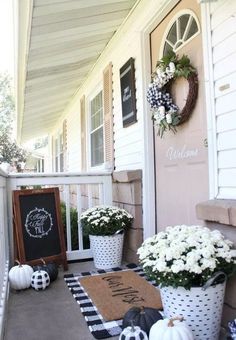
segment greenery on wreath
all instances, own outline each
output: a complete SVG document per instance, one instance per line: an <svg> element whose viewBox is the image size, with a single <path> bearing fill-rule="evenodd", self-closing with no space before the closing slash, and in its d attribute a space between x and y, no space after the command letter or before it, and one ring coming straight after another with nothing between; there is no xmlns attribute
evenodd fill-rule
<svg viewBox="0 0 236 340"><path fill-rule="evenodd" d="M177 287L181 286L187 289L194 287L203 286L216 272L221 271L228 276L233 275L236 271L236 250L231 249L233 244L231 241L224 239L224 236L217 230L212 231L206 227L200 226L193 226L179 225L181 226L168 227L163 231L145 240L142 245L138 250L139 259L148 277L155 281L160 287L168 286Z"/></svg>
<svg viewBox="0 0 236 340"><path fill-rule="evenodd" d="M130 227L133 220L133 216L123 209L114 206L110 206L100 205L101 206L96 206L87 210L81 214L80 218L83 231L84 235L110 236L115 234L116 232L121 231L128 227Z"/></svg>
<svg viewBox="0 0 236 340"><path fill-rule="evenodd" d="M183 120L182 114L179 110L178 106L173 103L173 100L170 94L167 90L170 86L170 82L180 77L183 77L189 81L189 92L186 104L187 105L184 109L184 114L189 116L195 104L197 96L197 73L195 68L191 65L190 60L185 54L180 59L173 51L167 55L157 62L156 70L152 75L152 79L147 92L147 100L150 105L152 113L152 118L155 124L158 128L158 134L161 138L166 130L172 130L175 134L176 130L176 126L180 124ZM188 118L184 117L184 122Z"/></svg>

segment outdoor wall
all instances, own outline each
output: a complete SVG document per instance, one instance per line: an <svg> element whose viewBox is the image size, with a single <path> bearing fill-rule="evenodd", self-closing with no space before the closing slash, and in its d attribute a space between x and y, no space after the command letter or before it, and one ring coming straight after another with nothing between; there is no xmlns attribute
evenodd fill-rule
<svg viewBox="0 0 236 340"><path fill-rule="evenodd" d="M229 0L219 0L215 2L202 3L202 10L208 30L203 38L208 39L209 44L205 48L206 52L204 56L208 56L209 60L205 60L205 67L209 69L209 79L206 77L206 85L210 79L212 86L212 92L210 96L207 95L208 106L211 112L211 117L208 128L212 133L212 139L214 143L210 144L209 152L209 158L214 164L214 170L210 172L210 180L213 184L212 199L206 202L199 202L196 209L198 218L203 221L204 224L212 229L218 229L229 239L234 242L234 248L236 248L236 235L235 231L236 223L236 118L235 120L236 108L235 98L236 92L236 67L235 63L236 53L236 2ZM227 321L235 319L236 301L236 278L230 278L227 283L222 323L227 326ZM210 162L209 167L213 165Z"/></svg>
<svg viewBox="0 0 236 340"><path fill-rule="evenodd" d="M67 136L67 161L68 171L75 172L73 171L78 171L79 168L80 170L80 133L79 135L80 118L79 114L78 107L75 105L67 116L68 131Z"/></svg>
<svg viewBox="0 0 236 340"><path fill-rule="evenodd" d="M236 234L235 230L236 226L236 200L208 200L210 201L199 203L196 208L197 217L205 222L203 223L212 230L216 229L220 230L223 235L234 243L234 249L236 246ZM224 304L222 321L223 325L227 327L228 321L235 319L236 301L236 277L234 276L227 281Z"/></svg>
<svg viewBox="0 0 236 340"><path fill-rule="evenodd" d="M85 94L85 105L86 115L88 115L88 100L97 88L102 88L103 75L103 71L110 62L112 63L113 99L114 133L114 149L115 167L116 171L130 169L143 169L144 163L144 145L143 104L147 105L146 100L146 85L144 81L143 66L142 56L145 51L142 50L142 33L150 19L161 14L163 8L176 1L170 0L165 2L164 0L156 2L143 0L139 4L128 18L123 26L115 35L101 56L84 84L75 95L64 112L53 133L55 133L62 123L63 119L67 119L68 133L68 171L80 171L81 167L80 160L80 99ZM137 122L124 129L122 125L121 96L120 87L120 69L130 57L134 58L135 66L136 101L137 113ZM89 142L89 135L86 140Z"/></svg>
<svg viewBox="0 0 236 340"><path fill-rule="evenodd" d="M143 241L143 229L142 206L142 173L139 169L135 171L121 171L113 173L113 204L128 211L134 218L134 220L131 228L130 228L125 232L124 245L124 253L123 259L129 263L138 263L137 249L140 247Z"/></svg>
<svg viewBox="0 0 236 340"><path fill-rule="evenodd" d="M236 57L236 2L231 0L220 0L216 2L210 2L210 29L212 33L212 51L215 104L216 146L218 169L218 198L236 198L236 121L235 117L236 113L236 103L235 99L236 93L236 65L235 61Z"/></svg>

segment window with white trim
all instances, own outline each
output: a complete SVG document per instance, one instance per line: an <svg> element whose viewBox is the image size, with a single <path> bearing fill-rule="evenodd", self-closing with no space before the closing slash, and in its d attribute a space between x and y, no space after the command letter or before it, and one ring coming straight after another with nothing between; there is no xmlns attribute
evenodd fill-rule
<svg viewBox="0 0 236 340"><path fill-rule="evenodd" d="M165 55L172 51L177 52L179 48L180 48L184 45L194 37L200 32L200 29L199 24L196 17L193 12L189 11L190 12L183 13L183 12L178 16L167 30L164 42L163 51L163 55Z"/></svg>
<svg viewBox="0 0 236 340"><path fill-rule="evenodd" d="M64 170L64 161L63 144L63 136L62 132L56 137L54 147L55 152L54 157L54 161L55 167L54 165L55 172L63 172Z"/></svg>
<svg viewBox="0 0 236 340"><path fill-rule="evenodd" d="M90 102L90 137L91 163L91 167L101 166L104 162L104 134L103 111L103 104L102 91L100 91Z"/></svg>

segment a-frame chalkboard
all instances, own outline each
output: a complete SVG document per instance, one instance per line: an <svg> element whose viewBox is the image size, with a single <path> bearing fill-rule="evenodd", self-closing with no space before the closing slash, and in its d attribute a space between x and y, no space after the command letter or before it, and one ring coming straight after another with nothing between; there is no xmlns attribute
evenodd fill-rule
<svg viewBox="0 0 236 340"><path fill-rule="evenodd" d="M60 207L59 188L47 188L45 189L39 189L31 190L27 189L23 190L17 190L13 191L13 208L14 230L17 252L17 256L20 262L32 265L38 264L41 257L47 262L52 261L59 264L63 264L64 270L67 270L67 263L64 236L61 217Z"/></svg>

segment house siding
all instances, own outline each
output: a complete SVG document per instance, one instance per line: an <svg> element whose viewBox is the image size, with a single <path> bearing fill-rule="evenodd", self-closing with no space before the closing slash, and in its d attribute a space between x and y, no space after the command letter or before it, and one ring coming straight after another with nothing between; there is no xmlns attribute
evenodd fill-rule
<svg viewBox="0 0 236 340"><path fill-rule="evenodd" d="M67 167L68 171L81 171L81 148L80 123L80 98L85 95L85 105L87 120L88 116L89 101L98 87L102 90L103 72L108 64L112 62L114 142L114 170L119 171L140 169L144 172L143 180L144 200L150 197L151 185L147 180L148 166L147 156L150 152L150 147L145 144L147 139L151 142L152 132L145 115L149 114L149 108L145 96L148 81L150 77L149 51L144 51L145 46L144 39L148 39L147 26L150 32L174 5L175 0L163 1L157 3L153 1L141 1L122 27L108 45L83 85L74 96L62 116L61 120L55 128L53 134L61 128L63 119L67 119L68 132ZM209 198L236 198L236 121L235 117L236 111L235 97L236 87L236 39L235 26L236 2L228 0L220 0L216 2L202 3L202 12L206 14L207 5L209 9L210 25L210 37L209 44L206 48L211 52L213 64L213 99L210 106L214 113L213 118L215 129L213 137L215 148L209 143L209 156L213 154L216 160L214 164L214 194ZM130 57L134 58L135 68L136 101L137 115L137 122L123 129L120 87L120 69ZM89 160L89 134L87 134L87 160ZM208 131L212 129L212 122L208 121ZM210 173L213 167L209 162ZM209 62L206 58L205 65ZM212 172L209 179L212 180ZM91 170L88 166L87 170Z"/></svg>
<svg viewBox="0 0 236 340"><path fill-rule="evenodd" d="M80 96L85 95L86 104L86 114L87 122L88 124L88 117L89 100L94 91L93 89L100 85L102 86L102 71L111 60L113 67L113 75L112 79L113 83L113 104L114 126L114 146L115 168L117 170L132 169L142 169L143 164L142 162L143 156L142 113L141 109L142 101L140 94L143 90L143 85L140 67L137 66L136 60L140 58L140 36L138 32L133 32L128 39L122 39L122 41L108 58L101 62L101 67L98 72L94 72L94 76L76 96L74 105L66 116L68 123L68 148L69 152L68 159L68 167L69 171L77 171L81 169L80 158L80 140L81 138L79 128L80 124L79 120L80 110L78 99ZM119 71L123 64L132 56L135 60L135 66L137 109L137 122L126 128L123 128L122 119ZM87 147L89 144L89 133L87 139Z"/></svg>
<svg viewBox="0 0 236 340"><path fill-rule="evenodd" d="M67 166L69 171L73 172L74 171L78 171L79 168L80 170L81 164L81 158L80 153L81 155L80 144L81 139L80 136L80 122L79 107L75 107L70 113L67 117L68 130L67 139L67 145L68 143L67 150L68 154L67 156L68 162Z"/></svg>
<svg viewBox="0 0 236 340"><path fill-rule="evenodd" d="M235 62L236 56L236 34L235 30L236 22L236 2L229 0L226 1L222 0L210 5L212 48L213 70L214 83L215 105L216 133L216 141L218 180L218 198L236 198L236 136L236 103L235 99L236 93L236 66Z"/></svg>
<svg viewBox="0 0 236 340"><path fill-rule="evenodd" d="M110 42L84 84L74 96L64 113L62 119L67 119L68 133L68 167L68 171L81 171L80 152L80 139L79 122L80 111L79 98L85 94L85 99L86 115L88 120L88 103L95 88L102 84L102 72L110 61L112 64L113 78L112 76L113 85L113 104L114 126L114 165L116 171L126 170L143 169L144 165L144 146L143 103L145 100L145 85L143 73L142 46L141 40L142 38L142 33L150 19L158 16L162 8L169 6L177 1L163 1L157 3L146 1L142 1L138 7L134 10L135 14L130 16L122 28L116 35L117 37ZM134 58L135 68L136 101L137 115L137 122L127 127L123 128L122 119L120 85L120 69L127 61L130 57ZM62 122L59 122L55 130L59 128ZM87 137L87 145L89 141L89 134Z"/></svg>

